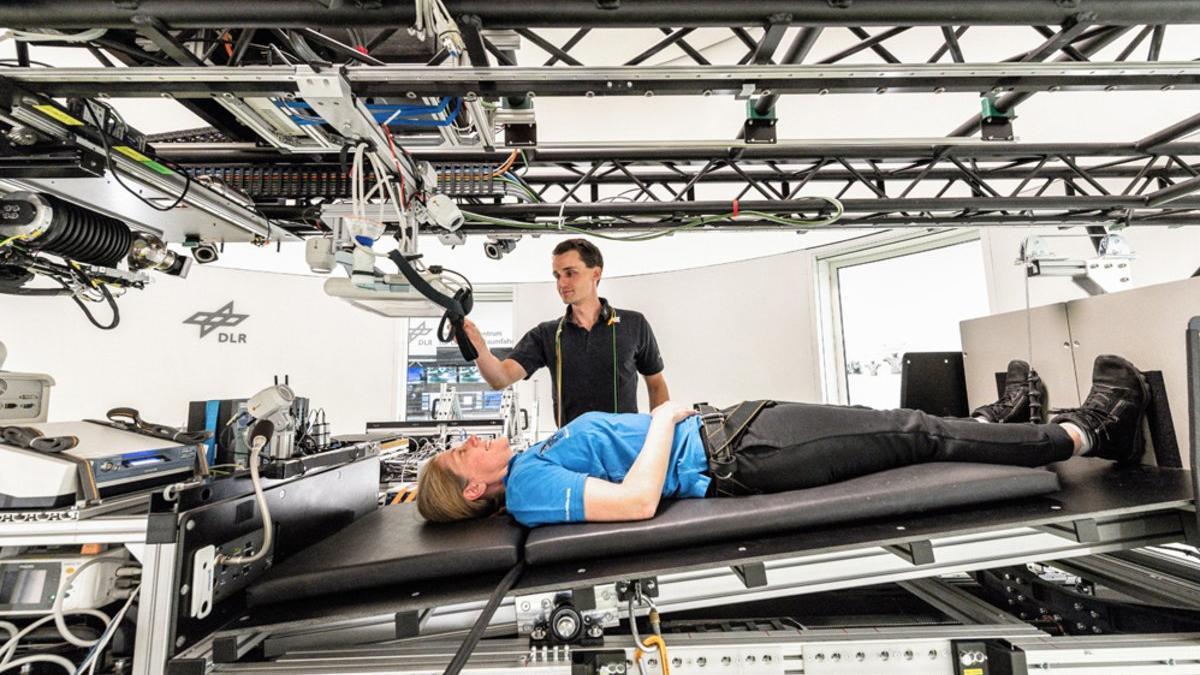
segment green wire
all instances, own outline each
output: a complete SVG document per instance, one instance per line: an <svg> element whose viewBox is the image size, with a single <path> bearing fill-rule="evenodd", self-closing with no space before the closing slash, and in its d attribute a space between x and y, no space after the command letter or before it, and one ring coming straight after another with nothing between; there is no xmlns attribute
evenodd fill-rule
<svg viewBox="0 0 1200 675"><path fill-rule="evenodd" d="M530 222L492 217L464 211L464 215L474 222L504 227L550 231L563 230L609 240L635 242L648 241L716 222L732 221L736 214L732 212L695 218L666 229L625 236L612 235L571 225ZM822 198L835 207L835 213L827 218L819 220L806 220L794 219L754 210L740 210L739 214L752 215L771 222L789 226L808 228L828 226L840 219L844 212L842 205L838 200L831 198ZM582 222L593 224L604 224L604 221L587 220Z"/></svg>

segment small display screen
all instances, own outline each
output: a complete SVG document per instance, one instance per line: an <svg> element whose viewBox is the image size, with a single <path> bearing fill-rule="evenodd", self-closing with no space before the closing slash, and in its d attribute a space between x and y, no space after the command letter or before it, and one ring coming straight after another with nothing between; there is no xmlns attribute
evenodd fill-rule
<svg viewBox="0 0 1200 675"><path fill-rule="evenodd" d="M477 366L462 366L458 368L458 383L482 383L484 380Z"/></svg>
<svg viewBox="0 0 1200 675"><path fill-rule="evenodd" d="M161 456L157 456L129 459L123 463L128 467L132 467L134 468L164 462L165 458Z"/></svg>
<svg viewBox="0 0 1200 675"><path fill-rule="evenodd" d="M437 367L431 367L427 369L427 382L432 383L457 383L458 368L454 366L439 366Z"/></svg>
<svg viewBox="0 0 1200 675"><path fill-rule="evenodd" d="M425 381L425 368L418 365L410 365L407 370L407 382L412 383L419 383Z"/></svg>
<svg viewBox="0 0 1200 675"><path fill-rule="evenodd" d="M11 569L0 572L0 605L35 605L41 602L48 573L47 569Z"/></svg>
<svg viewBox="0 0 1200 675"><path fill-rule="evenodd" d="M502 402L503 392L483 392L482 397L482 408L487 409L500 409Z"/></svg>

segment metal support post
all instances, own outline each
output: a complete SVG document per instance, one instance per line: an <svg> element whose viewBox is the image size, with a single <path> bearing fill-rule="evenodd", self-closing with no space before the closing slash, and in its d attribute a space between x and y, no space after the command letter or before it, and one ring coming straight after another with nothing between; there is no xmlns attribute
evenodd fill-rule
<svg viewBox="0 0 1200 675"><path fill-rule="evenodd" d="M178 543L164 544L149 544L145 546L142 559L142 589L139 600L137 637L135 643L132 675L164 675L168 659L174 654L173 632L177 586L174 582L177 563Z"/></svg>

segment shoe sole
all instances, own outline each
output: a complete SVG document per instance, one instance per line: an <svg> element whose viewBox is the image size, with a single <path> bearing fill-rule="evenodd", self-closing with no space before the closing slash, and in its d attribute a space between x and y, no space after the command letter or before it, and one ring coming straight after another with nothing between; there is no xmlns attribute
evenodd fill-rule
<svg viewBox="0 0 1200 675"><path fill-rule="evenodd" d="M1151 396L1148 382L1139 369L1129 364L1136 376L1141 388L1143 397L1135 434L1132 453L1124 459L1118 461L1118 464L1131 465L1135 463L1139 464L1146 451L1145 439L1146 415Z"/></svg>

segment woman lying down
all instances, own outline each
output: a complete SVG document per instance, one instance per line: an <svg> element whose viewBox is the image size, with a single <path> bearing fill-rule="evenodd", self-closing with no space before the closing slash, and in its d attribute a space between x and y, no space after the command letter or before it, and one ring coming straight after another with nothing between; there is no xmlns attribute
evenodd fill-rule
<svg viewBox="0 0 1200 675"><path fill-rule="evenodd" d="M428 520L443 522L488 516L503 507L521 524L530 527L554 523L646 520L654 516L662 498L708 498L761 494L815 487L899 467L930 462L971 462L1035 467L1082 454L1124 462L1137 461L1143 450L1142 419L1149 396L1146 382L1134 365L1119 357L1104 354L1095 360L1091 390L1082 407L1060 413L1048 424L1030 424L1028 366L1017 360L1009 365L1003 398L976 410L970 419L936 417L914 410L882 410L798 403L755 402L703 415L675 402L662 403L648 415L587 413L521 454L513 454L506 439L483 440L474 437L426 462L419 478L417 501L420 513Z"/></svg>

